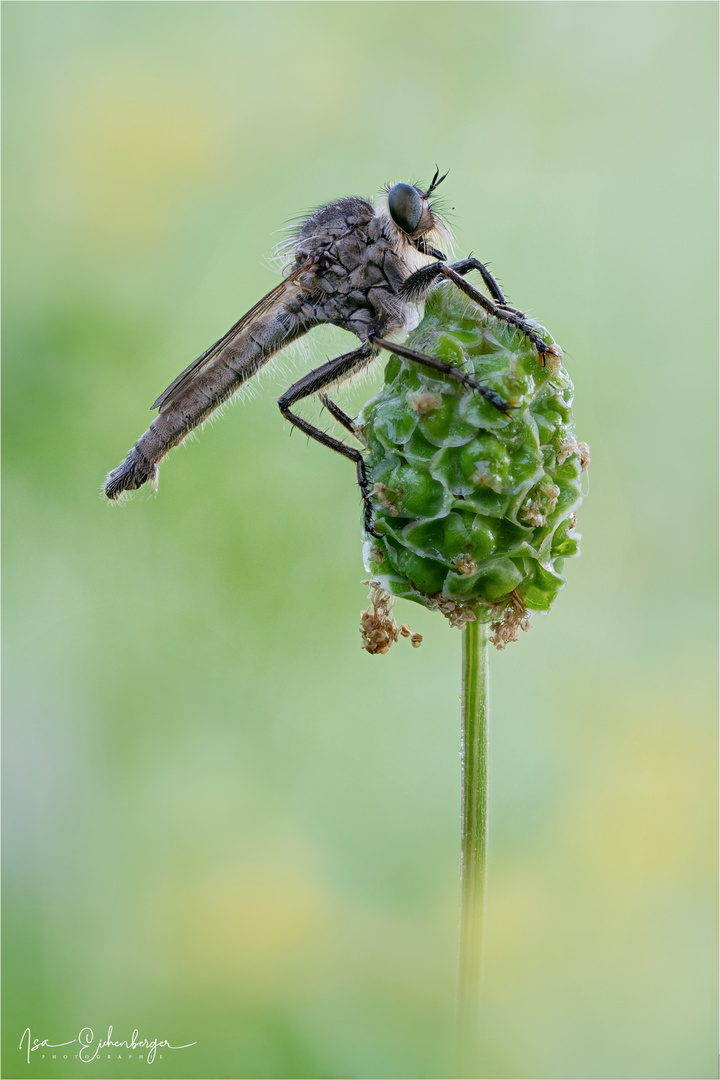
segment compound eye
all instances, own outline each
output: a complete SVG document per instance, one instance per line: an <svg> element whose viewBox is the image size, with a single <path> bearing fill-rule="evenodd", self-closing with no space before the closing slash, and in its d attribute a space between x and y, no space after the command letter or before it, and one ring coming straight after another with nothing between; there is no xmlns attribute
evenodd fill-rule
<svg viewBox="0 0 720 1080"><path fill-rule="evenodd" d="M411 234L417 229L421 219L423 207L421 196L416 188L406 183L397 183L390 190L388 197L388 207L392 218L396 225L406 233Z"/></svg>

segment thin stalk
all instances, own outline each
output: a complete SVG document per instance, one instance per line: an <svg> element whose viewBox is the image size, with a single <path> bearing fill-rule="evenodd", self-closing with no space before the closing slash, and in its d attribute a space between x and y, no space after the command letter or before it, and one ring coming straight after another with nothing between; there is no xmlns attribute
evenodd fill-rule
<svg viewBox="0 0 720 1080"><path fill-rule="evenodd" d="M488 624L475 621L466 623L463 633L462 713L461 771L462 776L461 817L461 894L456 1046L458 1073L459 1077L476 1077L478 1073L478 1033L480 1013L480 987L482 960L484 903L487 854L487 736L488 712Z"/></svg>

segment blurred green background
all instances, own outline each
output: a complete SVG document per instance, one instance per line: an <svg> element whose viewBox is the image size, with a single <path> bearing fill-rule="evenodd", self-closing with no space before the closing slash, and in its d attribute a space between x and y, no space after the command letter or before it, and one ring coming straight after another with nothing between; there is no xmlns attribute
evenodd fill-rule
<svg viewBox="0 0 720 1080"><path fill-rule="evenodd" d="M274 400L297 372L346 346L345 335L318 336L309 351L164 462L159 493L112 508L98 496L101 482L147 425L154 396L278 280L268 260L289 218L345 194L373 195L387 180L429 180L436 163L451 172L442 190L460 252L490 261L512 300L543 320L563 345L576 388L577 435L591 444L590 496L578 516L584 549L553 612L491 663L491 843L482 1076L492 1077L715 1077L715 533L717 6L711 3L68 3L3 4L5 613L4 1072L5 1077L443 1077L450 1072L458 904L460 635L439 616L399 603L397 614L426 636L420 652L402 642L384 658L360 651L357 615L366 602L360 540L360 503L351 465L284 427ZM21 1032L57 1043L112 1024L119 1039L132 1033L198 1045L146 1062L100 1058L91 1066L18 1053ZM344 399L353 410L380 385L381 369Z"/></svg>

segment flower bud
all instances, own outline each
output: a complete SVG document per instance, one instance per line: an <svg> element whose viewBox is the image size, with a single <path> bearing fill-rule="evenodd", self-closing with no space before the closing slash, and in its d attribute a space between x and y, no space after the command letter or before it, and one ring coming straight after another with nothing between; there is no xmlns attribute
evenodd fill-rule
<svg viewBox="0 0 720 1080"><path fill-rule="evenodd" d="M572 411L573 386L561 362L562 352L544 328L532 325L548 346L544 365L534 344L504 321L488 316L450 283L435 289L426 302L425 317L407 341L409 347L455 365L498 394L512 407L506 412L451 377L393 355L387 365L383 388L363 409L358 423L369 445L366 463L372 480L376 512L374 528L382 537L366 536L364 554L366 569L385 591L442 612L457 627L474 618L493 623L492 638L499 648L517 637L518 628L529 628L528 612L548 610L565 583L563 561L579 553L574 513L582 500L581 474L588 462L587 446L576 441Z"/></svg>

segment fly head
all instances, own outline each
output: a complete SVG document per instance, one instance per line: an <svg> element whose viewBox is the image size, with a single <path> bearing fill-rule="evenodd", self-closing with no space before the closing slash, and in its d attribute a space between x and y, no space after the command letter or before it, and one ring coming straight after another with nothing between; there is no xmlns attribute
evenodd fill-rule
<svg viewBox="0 0 720 1080"><path fill-rule="evenodd" d="M430 196L448 174L440 176L437 168L427 191L416 185L402 182L394 184L389 188L387 197L388 211L393 222L405 237L422 253L444 260L446 256L429 245L427 237L432 233L439 234L446 232L446 228L440 216L431 209Z"/></svg>

